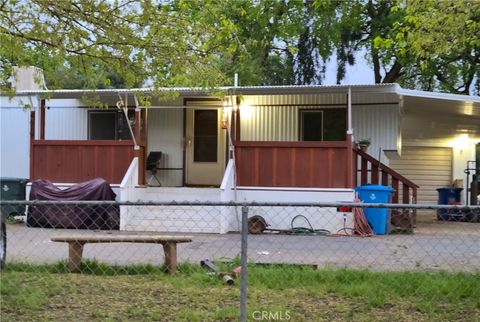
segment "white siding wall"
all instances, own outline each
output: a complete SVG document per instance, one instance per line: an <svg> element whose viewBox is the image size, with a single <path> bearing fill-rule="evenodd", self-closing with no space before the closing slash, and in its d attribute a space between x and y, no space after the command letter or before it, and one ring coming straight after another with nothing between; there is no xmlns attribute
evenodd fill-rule
<svg viewBox="0 0 480 322"><path fill-rule="evenodd" d="M163 153L160 167L171 168L183 168L183 109L169 109L150 109L148 112L148 149L147 154L151 151L160 151ZM183 174L181 170L160 170L157 174L163 186L182 186L182 176ZM147 179L151 175L147 172Z"/></svg>
<svg viewBox="0 0 480 322"><path fill-rule="evenodd" d="M121 209L120 229L130 231L160 231L194 233L192 232L205 233L225 233L229 222L234 220L234 218L228 217L224 207L210 207L206 206L202 207L175 207L161 206L151 207L137 206L133 207L129 206L128 209ZM220 201L221 189L203 188L178 188L151 187L147 188L135 188L132 201L139 200L157 202L186 201L196 201L213 202Z"/></svg>
<svg viewBox="0 0 480 322"><path fill-rule="evenodd" d="M338 94L324 95L302 95L254 96L244 96L243 100L248 107L241 111L241 140L279 141L298 141L298 109L333 108L340 108L346 105L346 94ZM399 108L397 104L374 105L356 105L356 100L365 101L365 96L353 96L352 123L355 140L370 138L372 143L368 152L377 159L379 155L379 149L386 150L396 150L400 132L400 119ZM382 152L381 157L382 161L389 162ZM389 102L389 97L382 98L385 102ZM311 106L307 104L323 104L318 106ZM297 104L302 106L287 106Z"/></svg>
<svg viewBox="0 0 480 322"><path fill-rule="evenodd" d="M29 162L30 128L30 113L32 109L38 108L39 102L35 96L25 96L10 98L2 95L0 98L0 177L10 177L29 178Z"/></svg>
<svg viewBox="0 0 480 322"><path fill-rule="evenodd" d="M256 106L254 107L250 107L248 112L241 111L241 139L247 141L298 141L298 107L282 106Z"/></svg>
<svg viewBox="0 0 480 322"><path fill-rule="evenodd" d="M29 178L29 148L30 114L30 110L25 110L22 108L10 108L1 106L0 111L0 177L10 177Z"/></svg>
<svg viewBox="0 0 480 322"><path fill-rule="evenodd" d="M51 108L46 110L45 117L45 138L51 140L86 140L88 137L88 110L84 108L61 107L63 108Z"/></svg>
<svg viewBox="0 0 480 322"><path fill-rule="evenodd" d="M324 95L268 95L244 96L242 99L242 105L251 106L240 110L241 116L241 127L240 131L242 140L276 141L298 141L298 109L305 109L332 108L339 108L346 107L346 94L339 93ZM289 105L301 105L299 106L287 106Z"/></svg>
<svg viewBox="0 0 480 322"><path fill-rule="evenodd" d="M399 109L397 105L386 105L364 106L357 105L352 107L352 125L355 140L367 139L371 139L371 144L368 150L369 154L378 159L380 150L397 150L397 140L400 134ZM381 162L388 164L388 160L382 152L381 155Z"/></svg>

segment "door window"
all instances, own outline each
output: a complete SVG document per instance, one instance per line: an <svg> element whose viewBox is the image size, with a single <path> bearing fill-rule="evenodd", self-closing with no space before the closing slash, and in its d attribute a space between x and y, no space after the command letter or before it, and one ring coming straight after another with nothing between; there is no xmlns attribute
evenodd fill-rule
<svg viewBox="0 0 480 322"><path fill-rule="evenodd" d="M210 109L212 110L194 110L194 117L194 162L217 162L217 152L218 130L218 116L217 110Z"/></svg>

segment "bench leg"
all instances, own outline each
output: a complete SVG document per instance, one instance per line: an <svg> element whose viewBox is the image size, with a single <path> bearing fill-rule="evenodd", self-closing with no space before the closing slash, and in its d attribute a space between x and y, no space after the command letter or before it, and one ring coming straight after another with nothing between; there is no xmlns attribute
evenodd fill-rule
<svg viewBox="0 0 480 322"><path fill-rule="evenodd" d="M83 243L75 241L73 242L69 242L69 257L68 268L70 272L79 272L80 270L80 265L83 253L83 249L84 243Z"/></svg>
<svg viewBox="0 0 480 322"><path fill-rule="evenodd" d="M172 274L176 273L177 265L177 244L173 242L167 242L163 244L163 245L165 256L165 263L168 271Z"/></svg>

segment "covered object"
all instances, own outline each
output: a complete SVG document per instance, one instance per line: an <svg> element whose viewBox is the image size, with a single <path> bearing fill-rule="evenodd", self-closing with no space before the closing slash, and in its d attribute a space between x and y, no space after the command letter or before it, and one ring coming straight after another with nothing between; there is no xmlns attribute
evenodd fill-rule
<svg viewBox="0 0 480 322"><path fill-rule="evenodd" d="M33 227L73 228L74 229L119 229L119 206L113 205L96 205L54 204L52 205L35 205L29 206L27 220L27 225ZM108 183L101 177L81 183L77 184L64 190L57 187L48 180L36 180L32 182L30 194L30 200L71 201L90 201L115 200L116 195Z"/></svg>

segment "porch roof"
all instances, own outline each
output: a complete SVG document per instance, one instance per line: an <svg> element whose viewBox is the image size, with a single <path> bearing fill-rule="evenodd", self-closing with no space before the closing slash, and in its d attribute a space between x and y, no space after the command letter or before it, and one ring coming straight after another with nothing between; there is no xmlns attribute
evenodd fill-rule
<svg viewBox="0 0 480 322"><path fill-rule="evenodd" d="M473 140L480 139L480 97L410 90L400 88L398 92L400 101L403 108L402 134L404 140L437 140L450 141L460 135L464 135L468 134Z"/></svg>
<svg viewBox="0 0 480 322"><path fill-rule="evenodd" d="M27 95L48 95L49 98L82 98L84 95L93 94L104 96L123 94L152 94L166 92L176 92L183 96L203 96L208 95L215 90L216 91L246 95L290 94L301 94L308 93L312 94L319 93L330 93L347 92L350 87L353 92L395 93L399 87L400 88L398 84L369 84L359 85L293 85L271 86L240 86L236 87L230 86L226 86L208 89L202 88L173 87L165 88L141 88L119 89L68 89L46 90L27 90L17 91L16 95L22 96Z"/></svg>
<svg viewBox="0 0 480 322"><path fill-rule="evenodd" d="M398 84L357 84L355 85L293 85L271 86L240 86L236 87L228 86L209 89L201 88L172 87L168 88L141 88L119 89L68 89L46 90L25 90L16 92L16 96L46 96L52 99L81 99L86 96L95 95L104 100L118 99L119 95L132 95L136 94L151 95L155 95L155 93L177 93L183 97L208 96L213 96L213 90L223 92L227 94L250 95L277 95L282 94L286 95L303 94L322 94L347 93L350 88L353 95L358 94L367 94L366 97L370 97L369 103L383 95L379 102L384 102L385 95L392 97L403 99L406 106L420 105L425 109L430 101L441 109L448 108L450 112L455 112L459 114L466 112L471 115L480 115L480 97L405 89L401 88ZM380 96L370 96L376 94ZM360 103L364 103L362 98Z"/></svg>
<svg viewBox="0 0 480 322"><path fill-rule="evenodd" d="M184 108L183 98L215 98L213 89L195 88L172 87L171 88L98 89L70 89L48 90L25 90L16 92L17 97L28 96L36 96L40 99L46 96L49 107L86 107L91 106L90 98L95 102L100 102L114 107L121 96L132 108L134 104L134 95L147 95L152 97L150 108ZM275 86L256 86L220 87L215 89L216 93L222 92L226 95L256 96L281 95L287 96L304 95L314 96L319 95L335 96L335 103L347 104L347 93L351 89L352 97L352 103L360 105L369 104L398 104L398 97L396 93L398 84L371 84L369 85L335 85L329 86L307 85ZM179 97L170 96L171 93L178 93ZM164 94L166 99L161 99Z"/></svg>

